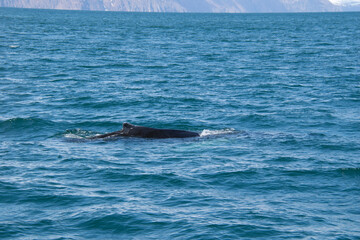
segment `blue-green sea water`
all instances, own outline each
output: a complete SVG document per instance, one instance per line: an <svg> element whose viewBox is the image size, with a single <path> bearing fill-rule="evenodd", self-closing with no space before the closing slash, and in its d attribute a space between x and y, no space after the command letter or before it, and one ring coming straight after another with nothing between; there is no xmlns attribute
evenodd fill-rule
<svg viewBox="0 0 360 240"><path fill-rule="evenodd" d="M360 13L264 14L177 14L82 12L37 10L21 10L2 8L0 12L0 239L268 239L360 239ZM92 141L85 138L98 134L121 130L123 121L150 127L179 129L199 132L201 137L185 139L154 139L126 138Z"/></svg>

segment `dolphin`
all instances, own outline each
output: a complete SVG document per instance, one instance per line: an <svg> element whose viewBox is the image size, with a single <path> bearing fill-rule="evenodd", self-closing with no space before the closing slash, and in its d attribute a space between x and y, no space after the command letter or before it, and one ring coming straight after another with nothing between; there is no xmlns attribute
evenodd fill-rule
<svg viewBox="0 0 360 240"><path fill-rule="evenodd" d="M158 139L173 138L182 138L199 137L200 135L199 133L181 130L167 129L160 129L141 126L137 126L129 123L124 122L126 123L123 123L123 128L122 130L96 136L88 138L91 139L100 139L116 137L129 137L150 138Z"/></svg>

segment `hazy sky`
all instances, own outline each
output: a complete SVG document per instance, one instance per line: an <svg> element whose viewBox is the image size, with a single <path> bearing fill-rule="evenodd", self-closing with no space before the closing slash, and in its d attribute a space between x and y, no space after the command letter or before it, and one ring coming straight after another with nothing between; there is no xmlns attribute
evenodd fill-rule
<svg viewBox="0 0 360 240"><path fill-rule="evenodd" d="M342 5L352 3L359 3L360 5L360 0L330 0L330 2L334 3L332 4Z"/></svg>

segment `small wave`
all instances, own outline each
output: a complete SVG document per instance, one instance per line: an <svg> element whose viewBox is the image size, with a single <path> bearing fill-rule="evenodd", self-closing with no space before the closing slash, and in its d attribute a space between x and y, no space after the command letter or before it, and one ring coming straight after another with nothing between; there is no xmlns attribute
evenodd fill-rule
<svg viewBox="0 0 360 240"><path fill-rule="evenodd" d="M236 132L235 129L229 128L228 129L216 130L211 130L205 129L201 132L200 137L210 136L219 135L223 135L232 134Z"/></svg>
<svg viewBox="0 0 360 240"><path fill-rule="evenodd" d="M360 167L356 168L341 168L340 171L343 175L356 177L360 177Z"/></svg>
<svg viewBox="0 0 360 240"><path fill-rule="evenodd" d="M0 122L0 131L6 132L16 130L20 131L28 129L32 129L32 130L41 128L45 126L45 127L54 125L55 124L51 121L46 120L38 118L33 118L29 117L31 118L14 118L1 121Z"/></svg>

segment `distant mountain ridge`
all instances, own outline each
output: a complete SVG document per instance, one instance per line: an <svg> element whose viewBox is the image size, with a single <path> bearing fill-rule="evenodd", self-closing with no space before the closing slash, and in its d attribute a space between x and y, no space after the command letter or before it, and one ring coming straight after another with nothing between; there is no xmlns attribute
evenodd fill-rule
<svg viewBox="0 0 360 240"><path fill-rule="evenodd" d="M0 7L31 8L54 9L81 10L116 11L147 12L231 12L235 13L256 12L325 12L332 11L353 10L349 7L345 8L334 4L327 0L0 0Z"/></svg>

